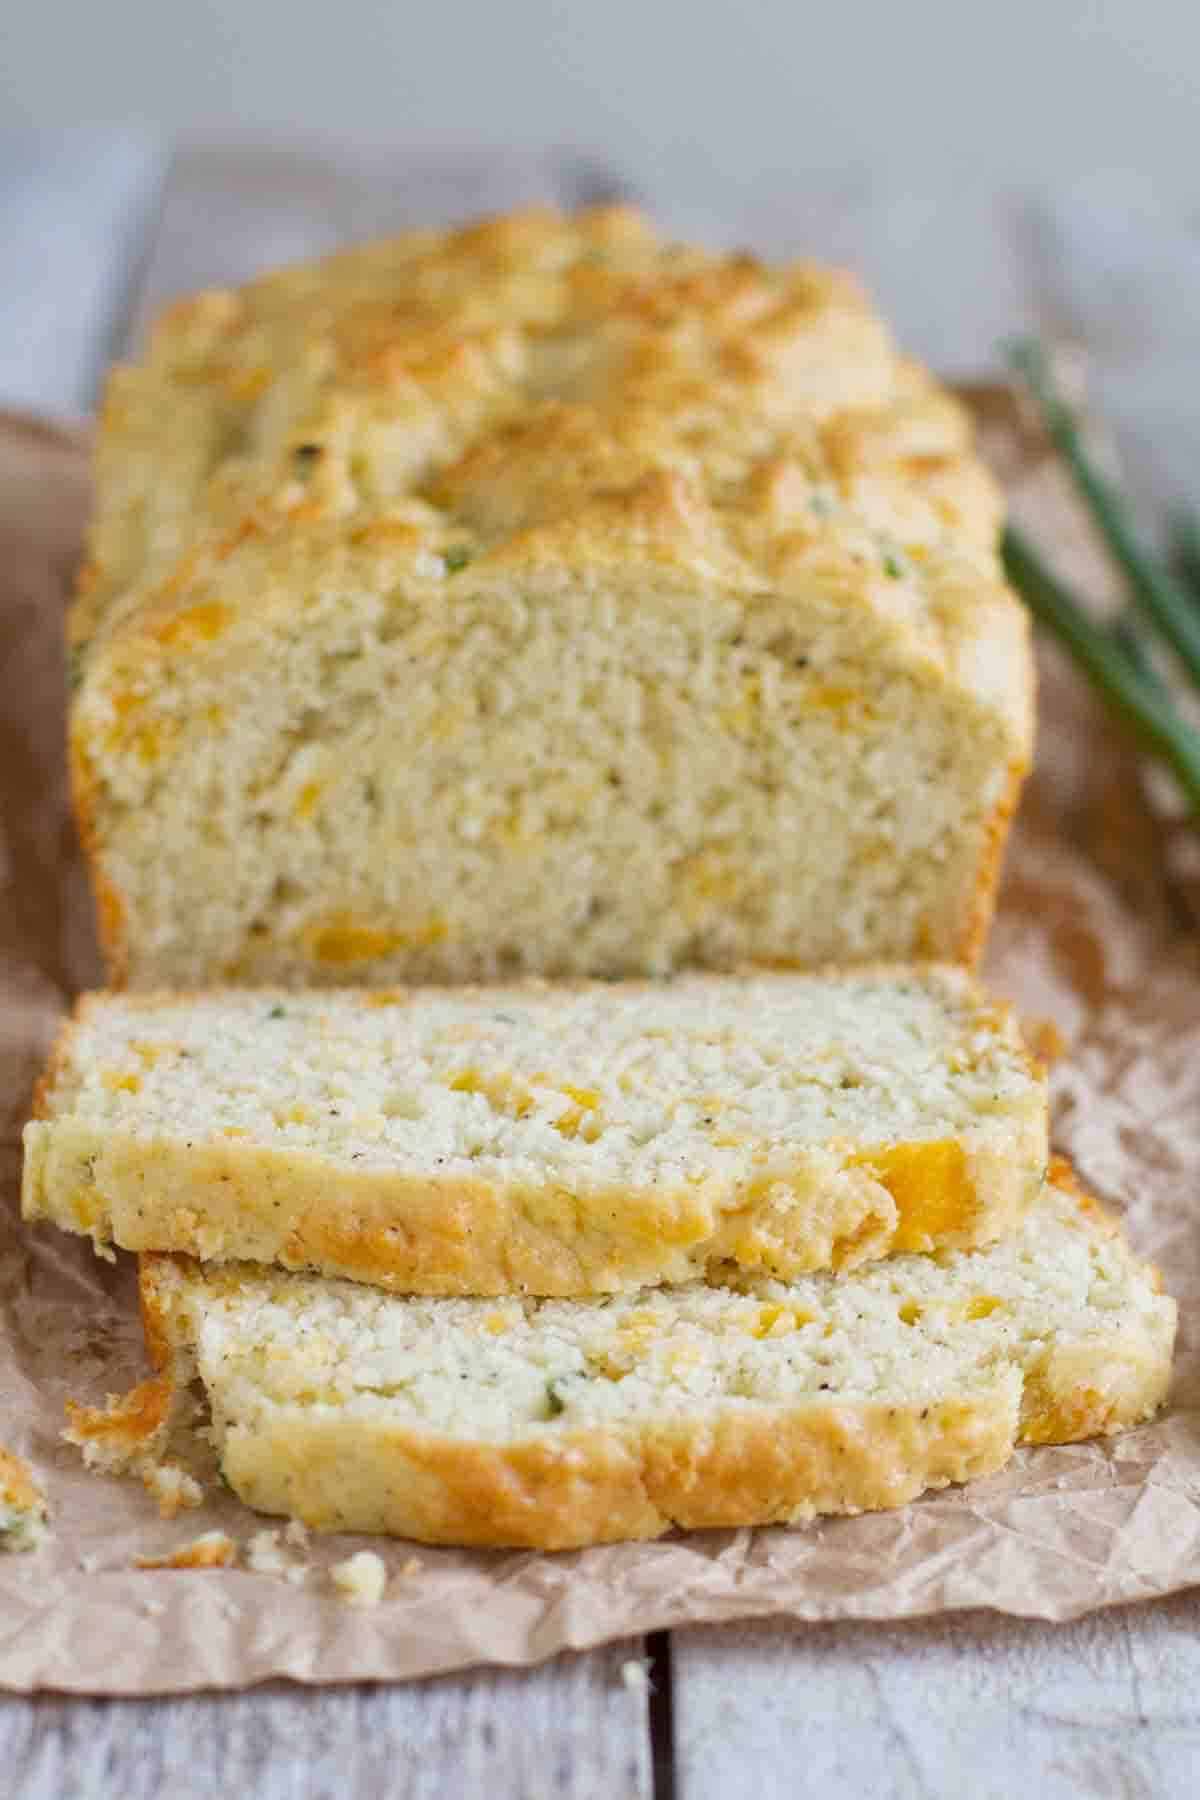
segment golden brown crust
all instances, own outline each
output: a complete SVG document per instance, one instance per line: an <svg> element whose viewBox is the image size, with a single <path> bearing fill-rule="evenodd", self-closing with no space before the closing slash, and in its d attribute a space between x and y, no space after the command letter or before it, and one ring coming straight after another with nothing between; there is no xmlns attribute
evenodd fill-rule
<svg viewBox="0 0 1200 1800"><path fill-rule="evenodd" d="M1049 1160L1046 1177L1048 1183L1072 1196L1079 1210L1098 1231L1109 1237L1120 1236L1120 1225L1113 1213L1098 1200L1082 1183L1071 1160L1060 1153L1053 1153Z"/></svg>
<svg viewBox="0 0 1200 1800"><path fill-rule="evenodd" d="M986 1391L922 1406L864 1402L815 1410L780 1407L741 1408L699 1420L652 1420L642 1431L593 1429L508 1443L468 1442L402 1428L371 1429L329 1408L303 1425L231 1427L224 1438L222 1468L240 1498L261 1511L291 1514L312 1529L378 1531L433 1543L553 1549L659 1536L672 1529L797 1522L825 1513L849 1513L898 1506L927 1489L992 1473L1010 1457L1017 1428L1019 1382L1012 1373L1000 1376ZM171 1297L178 1266L172 1257L146 1256L139 1260L143 1313L158 1344L172 1339Z"/></svg>
<svg viewBox="0 0 1200 1800"><path fill-rule="evenodd" d="M106 871L97 819L99 787L91 762L71 732L69 743L69 791L72 810L93 894L98 936L109 986L117 989L125 985L128 972L128 952L126 910L121 895Z"/></svg>
<svg viewBox="0 0 1200 1800"><path fill-rule="evenodd" d="M1128 1389L1133 1384L1144 1397L1146 1390L1146 1374L1125 1364L1103 1372L1102 1378L1083 1379L1068 1393L1061 1392L1062 1370L1056 1370L1054 1385L1032 1380L1028 1386L1022 1414L1020 1441L1028 1445L1065 1444L1113 1434L1149 1417L1165 1395L1165 1382L1159 1386L1153 1399L1139 1398L1131 1409Z"/></svg>
<svg viewBox="0 0 1200 1800"><path fill-rule="evenodd" d="M879 1166L887 1156L825 1155L723 1194L700 1186L598 1189L582 1195L535 1186L339 1173L333 1208L329 1165L308 1156L224 1148L112 1143L94 1150L98 1198L62 1194L55 1206L27 1204L27 1212L136 1251L174 1251L213 1261L252 1260L363 1281L396 1293L572 1296L607 1293L663 1280L684 1280L731 1262L788 1276L826 1267L848 1270L899 1249L972 1248L993 1241L1018 1221L1036 1192L1042 1150L1032 1125L1011 1157L971 1158L958 1171L941 1169L939 1144L910 1146L944 1186L913 1214L914 1186Z"/></svg>
<svg viewBox="0 0 1200 1800"><path fill-rule="evenodd" d="M971 969L977 965L985 947L994 913L1004 855L1029 763L1022 759L1010 766L1006 789L991 816L986 830L985 849L979 863L973 902L966 920L960 950L961 961Z"/></svg>
<svg viewBox="0 0 1200 1800"><path fill-rule="evenodd" d="M696 1422L661 1423L640 1434L595 1430L562 1437L505 1444L470 1443L400 1430L366 1435L349 1420L330 1419L298 1432L234 1428L226 1437L222 1464L235 1492L258 1510L290 1513L314 1530L370 1530L436 1543L557 1550L622 1540L655 1538L677 1527L696 1529L804 1521L818 1514L852 1513L902 1505L927 1489L992 1473L1012 1454L1016 1421L1016 1386L1000 1381L986 1394L919 1407L846 1406L817 1415L778 1408L731 1412Z"/></svg>
<svg viewBox="0 0 1200 1800"><path fill-rule="evenodd" d="M598 267L595 217L545 214L535 235L498 219L457 232L372 245L306 270L286 271L232 295L204 295L170 310L156 331L147 368L122 371L110 394L105 441L128 434L131 406L157 382L198 389L211 407L224 406L239 358L258 358L246 416L301 346L318 338L336 367L314 398L353 412L361 379L403 419L415 376L424 402L466 419L419 491L457 512L460 535L485 511L487 545L571 519L589 531L595 506L595 549L604 551L611 508L677 543L685 559L727 534L710 501L706 459L754 422L750 485L734 516L769 531L781 505L779 481L790 467L807 479L828 477L847 495L861 478L897 475L916 493L961 466L982 482L976 506L960 505L952 524L984 549L992 544L999 509L972 455L967 416L929 377L898 360L857 284L840 272L804 266L772 269L745 255L722 257L658 243L644 221L609 240ZM174 642L172 622L195 610L196 577L210 557L225 564L248 542L334 516L327 446L320 444L300 501L294 493L294 464L285 458L277 493L252 481L225 492L212 536L201 513L191 539L145 592L133 620ZM94 630L118 594L104 519L79 602L79 629ZM559 392L541 365L567 332L578 367ZM759 546L734 529L729 551L757 558ZM500 263L480 249L489 237L507 244ZM697 404L711 408L711 421L695 427Z"/></svg>
<svg viewBox="0 0 1200 1800"><path fill-rule="evenodd" d="M1010 1363L968 1395L944 1396L932 1403L842 1402L825 1408L761 1404L524 1436L508 1442L472 1441L350 1416L333 1406L225 1424L222 1466L235 1491L252 1507L298 1517L315 1530L378 1530L434 1543L562 1549L629 1538L653 1538L675 1527L726 1527L800 1521L813 1516L899 1506L927 1488L970 1479L1001 1468L1017 1443L1069 1442L1139 1424L1162 1402L1170 1376L1171 1347L1166 1318L1151 1332L1116 1319L1107 1335L1057 1343L1050 1333L1043 1357L1024 1373ZM144 1308L156 1341L169 1342L187 1329L173 1311L189 1269L183 1260L146 1256L139 1265ZM1056 1158L1054 1181L1073 1195L1092 1232L1110 1237L1117 1227L1078 1184L1068 1166Z"/></svg>
<svg viewBox="0 0 1200 1800"><path fill-rule="evenodd" d="M35 1083L31 1103L31 1119L42 1120L52 1116L52 1102L58 1084L71 1059L81 999L77 999L75 1005L60 1026L41 1073Z"/></svg>
<svg viewBox="0 0 1200 1800"><path fill-rule="evenodd" d="M1030 1444L1068 1443L1114 1433L1150 1416L1165 1397L1170 1378L1170 1358L1152 1358L1140 1345L1117 1345L1104 1357L1074 1351L1049 1353L1042 1365L1027 1375L1022 1404L1021 1441ZM1055 1187L1071 1195L1094 1233L1111 1239L1121 1237L1120 1221L1086 1189L1069 1159L1057 1153L1051 1157L1046 1177ZM1142 1265L1156 1292L1163 1292L1162 1272L1153 1264Z"/></svg>
<svg viewBox="0 0 1200 1800"><path fill-rule="evenodd" d="M161 1305L152 1278L154 1254L144 1258L139 1270L139 1308L145 1343L151 1365L156 1372L155 1383L160 1384L162 1378L169 1377L173 1367L174 1350ZM155 1398L150 1404L151 1415L158 1411L157 1386L155 1386Z"/></svg>
<svg viewBox="0 0 1200 1800"><path fill-rule="evenodd" d="M72 1060L77 1030L97 1005L103 1005L105 990L98 991L86 990L77 995L69 1010L62 1017L42 1071L35 1083L31 1104L31 1119L42 1120L53 1116L53 1104L57 1090Z"/></svg>
<svg viewBox="0 0 1200 1800"><path fill-rule="evenodd" d="M105 996L83 996L63 1026L38 1089L35 1119L50 1122L27 1132L23 1190L24 1214L133 1251L170 1251L215 1261L248 1260L363 1281L397 1293L573 1297L692 1278L731 1263L788 1277L821 1268L848 1270L896 1251L978 1247L1013 1229L1038 1191L1046 1151L1044 1090L1007 1006L987 1006L971 977L945 970L956 992L1007 1039L1033 1081L1025 1109L1013 1108L1009 1137L986 1146L950 1136L864 1149L852 1142L816 1146L762 1177L571 1190L529 1180L446 1177L348 1166L338 1157L220 1137L190 1142L140 1135L132 1128L76 1125L67 1104L56 1120L54 1096L72 1061L78 1027ZM407 1005L412 989L360 993L364 1006ZM138 996L139 1011L180 1005L188 995ZM879 964L847 974L849 980L889 979L898 971ZM463 989L462 1000L494 1001L494 991ZM628 983L622 991L654 995L654 984ZM554 992L587 990L589 983L558 983Z"/></svg>

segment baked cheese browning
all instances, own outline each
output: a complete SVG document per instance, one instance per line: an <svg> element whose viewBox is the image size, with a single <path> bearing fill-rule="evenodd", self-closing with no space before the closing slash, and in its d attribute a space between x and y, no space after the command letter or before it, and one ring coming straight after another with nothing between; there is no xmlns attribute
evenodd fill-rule
<svg viewBox="0 0 1200 1800"><path fill-rule="evenodd" d="M170 1426L173 1397L170 1384L159 1376L140 1383L125 1396L111 1396L103 1408L84 1407L69 1401L66 1406L68 1422L63 1439L80 1447L87 1465L102 1469L120 1469L158 1452L163 1447ZM159 1348L150 1340L151 1353Z"/></svg>
<svg viewBox="0 0 1200 1800"><path fill-rule="evenodd" d="M237 1545L226 1533L215 1530L204 1533L173 1551L135 1558L135 1567L147 1570L190 1570L231 1567L237 1560Z"/></svg>
<svg viewBox="0 0 1200 1800"><path fill-rule="evenodd" d="M780 1274L854 1265L894 1250L984 1243L1015 1225L1040 1186L1047 1158L1045 1084L1010 1019L959 969L874 969L845 974L682 977L670 983L322 993L220 992L177 997L91 996L56 1047L26 1139L24 1212L121 1247L273 1262L426 1293L586 1294L687 1279L725 1263Z"/></svg>
<svg viewBox="0 0 1200 1800"><path fill-rule="evenodd" d="M929 1251L955 1239L972 1215L974 1204L966 1152L957 1138L903 1143L859 1153L855 1161L883 1186L896 1204L898 1218L892 1246L897 1251Z"/></svg>
<svg viewBox="0 0 1200 1800"><path fill-rule="evenodd" d="M97 510L74 619L73 780L114 977L139 985L493 979L516 974L658 974L682 965L975 955L987 920L1003 838L1030 747L1030 664L1024 613L1003 586L995 554L999 498L973 455L964 413L927 375L900 357L851 279L806 265L776 268L661 241L639 217L619 209L578 215L528 214L377 244L176 306L156 330L145 364L113 372L99 438Z"/></svg>
<svg viewBox="0 0 1200 1800"><path fill-rule="evenodd" d="M1137 1425L1161 1403L1169 1376L1176 1313L1153 1269L1139 1262L1101 1211L1059 1174L1015 1236L981 1251L899 1256L848 1276L813 1275L788 1283L744 1274L731 1289L697 1283L590 1301L398 1299L358 1286L239 1265L207 1270L185 1259L144 1258L143 1300L168 1380L204 1383L224 1472L242 1499L264 1511L293 1514L315 1529L383 1530L435 1542L563 1548L690 1527L802 1522L817 1514L899 1505L927 1488L997 1470L1019 1442L1063 1442Z"/></svg>
<svg viewBox="0 0 1200 1800"><path fill-rule="evenodd" d="M0 1551L22 1551L34 1549L46 1538L48 1511L46 1497L27 1464L19 1457L0 1446Z"/></svg>

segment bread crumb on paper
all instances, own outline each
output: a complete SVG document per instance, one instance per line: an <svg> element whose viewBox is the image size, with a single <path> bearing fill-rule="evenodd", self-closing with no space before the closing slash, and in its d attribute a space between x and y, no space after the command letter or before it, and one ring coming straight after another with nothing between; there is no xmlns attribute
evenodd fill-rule
<svg viewBox="0 0 1200 1800"><path fill-rule="evenodd" d="M245 1565L252 1573L268 1575L282 1575L289 1565L280 1547L280 1531L272 1529L264 1529L251 1536L246 1545L244 1559Z"/></svg>
<svg viewBox="0 0 1200 1800"><path fill-rule="evenodd" d="M173 1519L181 1510L199 1507L205 1497L200 1483L177 1464L169 1463L148 1463L140 1471L142 1481L147 1491L157 1501L160 1514L164 1519Z"/></svg>
<svg viewBox="0 0 1200 1800"><path fill-rule="evenodd" d="M245 1546L244 1562L247 1569L256 1574L280 1577L295 1585L301 1584L306 1579L307 1567L285 1552L281 1545L281 1532L276 1529L265 1529L252 1535ZM292 1548L296 1548L296 1540L285 1533L282 1540Z"/></svg>
<svg viewBox="0 0 1200 1800"><path fill-rule="evenodd" d="M20 1552L37 1549L49 1534L47 1522L48 1510L45 1496L26 1463L12 1453L0 1448L0 1551Z"/></svg>
<svg viewBox="0 0 1200 1800"><path fill-rule="evenodd" d="M349 1605L376 1606L382 1599L387 1581L387 1567L379 1555L370 1551L360 1551L341 1562L332 1565L329 1571L331 1580Z"/></svg>
<svg viewBox="0 0 1200 1800"><path fill-rule="evenodd" d="M307 1549L309 1542L309 1533L307 1528L300 1520L292 1519L286 1525L283 1532L284 1541L296 1549Z"/></svg>
<svg viewBox="0 0 1200 1800"><path fill-rule="evenodd" d="M81 1449L87 1467L109 1473L131 1470L138 1473L155 1461L169 1429L173 1395L171 1382L160 1376L139 1383L125 1396L109 1395L103 1408L89 1407L67 1400L68 1425L62 1434L63 1440Z"/></svg>
<svg viewBox="0 0 1200 1800"><path fill-rule="evenodd" d="M204 1569L232 1566L237 1559L237 1545L225 1532L215 1530L203 1534L186 1544L171 1552L156 1556L135 1558L135 1566L142 1569Z"/></svg>

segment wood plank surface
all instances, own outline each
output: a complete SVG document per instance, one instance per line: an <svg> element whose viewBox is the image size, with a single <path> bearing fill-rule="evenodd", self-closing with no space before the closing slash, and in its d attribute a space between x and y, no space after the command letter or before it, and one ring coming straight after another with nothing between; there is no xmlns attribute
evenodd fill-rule
<svg viewBox="0 0 1200 1800"><path fill-rule="evenodd" d="M214 1800L224 1796L271 1800L446 1800L485 1795L488 1800L648 1800L651 1789L646 1685L628 1670L641 1670L638 1645L618 1645L583 1656L565 1657L532 1672L493 1670L406 1686L311 1689L277 1686L231 1695L140 1701L22 1700L0 1698L0 1792L12 1800Z"/></svg>
<svg viewBox="0 0 1200 1800"><path fill-rule="evenodd" d="M1192 1800L1200 1790L1200 1599L1188 1594L1150 1607L1099 1614L1060 1627L975 1615L891 1625L752 1626L674 1633L673 1644L677 1800L831 1800L1008 1800L1020 1793L1044 1800Z"/></svg>

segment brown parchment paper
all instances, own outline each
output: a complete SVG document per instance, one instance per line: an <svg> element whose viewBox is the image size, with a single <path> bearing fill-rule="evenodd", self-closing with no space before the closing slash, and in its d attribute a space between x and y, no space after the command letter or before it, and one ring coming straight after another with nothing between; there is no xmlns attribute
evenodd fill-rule
<svg viewBox="0 0 1200 1800"><path fill-rule="evenodd" d="M1170 1409L1156 1422L1109 1444L1021 1452L1009 1470L968 1490L936 1494L900 1512L786 1530L714 1533L558 1555L459 1553L377 1541L391 1579L378 1609L351 1608L332 1590L326 1567L366 1540L328 1539L313 1545L302 1585L245 1570L142 1572L132 1562L220 1525L242 1543L265 1525L215 1484L203 1508L164 1522L139 1483L89 1475L60 1437L65 1396L97 1400L145 1373L128 1259L110 1268L81 1241L21 1227L17 1212L19 1135L40 1061L71 990L97 978L86 893L63 797L60 622L87 492L83 442L29 421L0 422L0 1441L30 1458L50 1494L55 1535L38 1553L0 1556L0 1686L117 1694L244 1686L277 1675L310 1682L409 1677L482 1663L525 1664L632 1632L752 1615L893 1618L967 1606L1056 1619L1200 1582L1200 992L1194 834L1154 803L1141 763L1053 650L1043 654L1039 764L1015 834L989 960L991 978L1036 1019L1052 1018L1070 1046L1054 1075L1056 1141L1105 1200L1124 1211L1135 1242L1159 1260L1183 1310L1178 1367ZM1027 444L998 395L977 396L990 443L1020 505L1077 569L1097 569L1054 474Z"/></svg>

